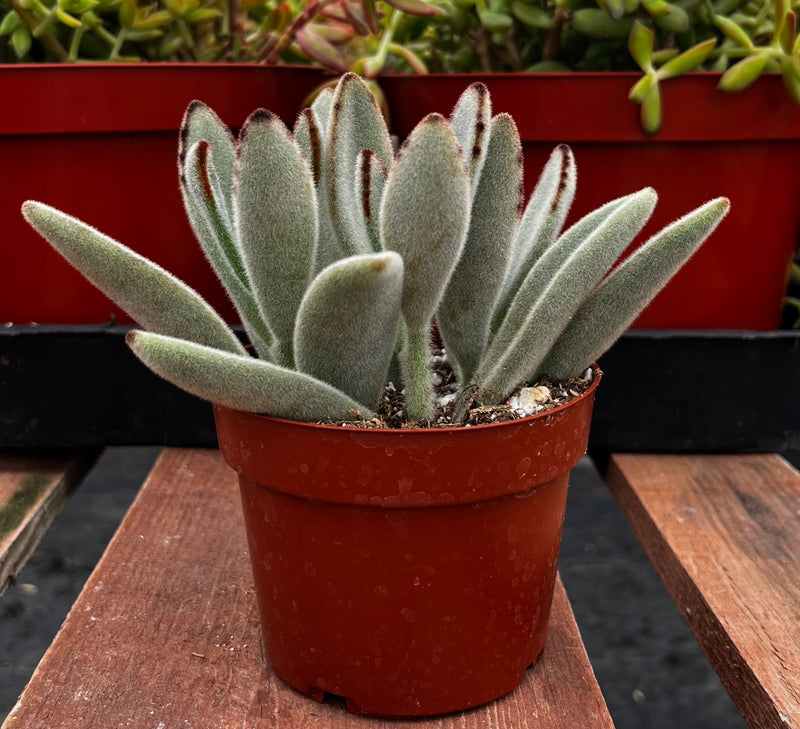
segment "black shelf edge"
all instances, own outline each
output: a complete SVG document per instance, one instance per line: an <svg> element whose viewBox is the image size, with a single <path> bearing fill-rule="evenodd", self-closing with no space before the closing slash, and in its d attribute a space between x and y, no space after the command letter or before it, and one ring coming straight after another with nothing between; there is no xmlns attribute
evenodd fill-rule
<svg viewBox="0 0 800 729"><path fill-rule="evenodd" d="M589 449L598 456L610 452L776 452L800 462L800 332L784 331L762 332L650 330L631 330L599 361L605 375L597 394ZM177 446L214 447L217 443L210 405L181 391L149 372L130 352L123 341L129 326L31 326L0 327L0 448L29 448L159 444Z"/></svg>

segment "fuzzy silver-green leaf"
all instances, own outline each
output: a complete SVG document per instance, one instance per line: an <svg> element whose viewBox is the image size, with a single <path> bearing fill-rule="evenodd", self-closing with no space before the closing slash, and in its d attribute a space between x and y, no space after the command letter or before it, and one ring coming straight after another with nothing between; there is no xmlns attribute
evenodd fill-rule
<svg viewBox="0 0 800 729"><path fill-rule="evenodd" d="M577 175L573 154L568 146L560 145L555 148L543 170L521 218L513 244L512 260L509 266L501 295L496 308L493 330L497 328L526 275L545 252L555 241L563 226L575 195Z"/></svg>
<svg viewBox="0 0 800 729"><path fill-rule="evenodd" d="M258 110L250 116L241 131L238 152L237 169L236 220L242 254L252 290L263 316L276 340L272 349L276 363L288 366L292 364L292 342L296 313L313 273L317 235L317 208L312 176L302 154L284 125L276 115Z"/></svg>
<svg viewBox="0 0 800 729"><path fill-rule="evenodd" d="M668 281L709 236L728 212L730 204L726 198L718 198L684 216L659 232L641 246L600 283L584 302L551 349L540 368L543 373L556 379L567 379L583 371L607 350Z"/></svg>
<svg viewBox="0 0 800 729"><path fill-rule="evenodd" d="M517 385L534 377L547 353L576 310L646 223L658 198L652 189L647 188L630 196L616 208L610 216L576 247L570 246L568 252L560 249L571 239L566 235L543 256L525 279L485 356L476 379L487 402L502 402Z"/></svg>
<svg viewBox="0 0 800 729"><path fill-rule="evenodd" d="M408 414L412 420L433 418L433 392L428 369L430 322L463 248L469 221L471 192L469 178L458 143L448 123L441 115L431 114L420 122L407 140L387 180L381 211L381 236L385 249L395 251L402 256L405 268L402 305L402 312L407 328L408 338L399 355L405 388Z"/></svg>
<svg viewBox="0 0 800 729"><path fill-rule="evenodd" d="M182 188L187 211L199 243L206 257L231 298L254 345L262 357L270 358L268 346L274 338L262 318L251 292L242 261L231 235L232 226L225 223L225 213L219 206L218 180L212 158L212 151L208 142L203 140L193 145L186 156Z"/></svg>
<svg viewBox="0 0 800 729"><path fill-rule="evenodd" d="M295 356L297 369L331 384L360 402L375 407L386 382L387 373L395 344L402 292L403 264L399 255L387 252L341 259L322 271L311 284L302 302L298 313L295 336Z"/></svg>
<svg viewBox="0 0 800 729"><path fill-rule="evenodd" d="M357 163L359 172L357 182L357 188L358 198L361 202L361 210L371 246L375 252L382 251L382 242L380 236L380 209L387 176L388 172L382 161L370 150L364 150L360 153Z"/></svg>
<svg viewBox="0 0 800 729"><path fill-rule="evenodd" d="M491 315L499 294L510 257L522 194L522 149L515 123L508 114L500 114L492 120L486 157L473 200L469 230L463 251L449 282L437 313L437 320L449 359L461 382L469 381L488 343Z"/></svg>
<svg viewBox="0 0 800 729"><path fill-rule="evenodd" d="M342 77L333 96L331 116L325 153L325 181L328 197L328 206L331 222L343 256L371 253L373 250L361 211L361 202L358 198L357 172L359 155L363 149L369 149L378 157L387 169L392 165L392 149L389 133L384 119L375 99L362 79L355 74L349 73Z"/></svg>
<svg viewBox="0 0 800 729"><path fill-rule="evenodd" d="M245 351L234 334L214 310L192 289L161 267L81 221L41 203L27 200L21 208L26 221L49 242L61 255L143 327L155 332L186 339L225 351L241 353Z"/></svg>
<svg viewBox="0 0 800 729"><path fill-rule="evenodd" d="M461 95L451 114L450 121L451 126L461 147L463 155L468 167L473 190L477 189L478 182L485 160L489 141L491 117L491 100L487 87L482 82L477 82L470 85Z"/></svg>
<svg viewBox="0 0 800 729"><path fill-rule="evenodd" d="M300 421L311 422L328 419L339 420L352 419L356 413L369 414L369 410L332 386L305 374L243 355L231 354L183 340L140 331L131 331L126 339L136 356L155 373L177 386L198 397L235 409L258 413Z"/></svg>
<svg viewBox="0 0 800 729"><path fill-rule="evenodd" d="M402 256L405 266L402 312L409 327L425 326L429 324L463 248L469 222L470 204L470 185L460 148L448 123L440 114L430 114L413 130L387 180L381 211L381 236L386 250L394 250Z"/></svg>
<svg viewBox="0 0 800 729"><path fill-rule="evenodd" d="M179 142L179 171L182 177L184 173L184 164L189 151L197 142L204 140L210 145L215 163L215 168L220 181L220 187L225 193L225 204L228 214L232 214L232 197L236 155L234 138L229 128L225 125L211 108L199 101L193 101L189 105L182 121Z"/></svg>

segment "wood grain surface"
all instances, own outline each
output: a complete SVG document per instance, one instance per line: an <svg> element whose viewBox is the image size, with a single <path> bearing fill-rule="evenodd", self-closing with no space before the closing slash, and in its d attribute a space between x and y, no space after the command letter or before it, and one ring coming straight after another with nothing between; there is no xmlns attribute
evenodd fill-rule
<svg viewBox="0 0 800 729"><path fill-rule="evenodd" d="M723 455L691 456L614 455L606 478L629 522L725 686L751 727L800 728L800 474L778 455Z"/></svg>
<svg viewBox="0 0 800 729"><path fill-rule="evenodd" d="M263 662L258 622L235 475L214 451L166 449L17 705L3 725L4 729L77 728L210 729L278 727L327 728L374 727L434 727L444 729L547 729L606 729L613 726L587 658L562 584L557 586L548 645L536 668L527 672L523 684L505 698L478 709L431 719L399 720L371 719L348 714L342 701L319 704L289 689Z"/></svg>
<svg viewBox="0 0 800 729"><path fill-rule="evenodd" d="M32 454L5 452L0 454L0 596L15 579L66 502L72 489L78 484L95 460L96 453L46 454Z"/></svg>

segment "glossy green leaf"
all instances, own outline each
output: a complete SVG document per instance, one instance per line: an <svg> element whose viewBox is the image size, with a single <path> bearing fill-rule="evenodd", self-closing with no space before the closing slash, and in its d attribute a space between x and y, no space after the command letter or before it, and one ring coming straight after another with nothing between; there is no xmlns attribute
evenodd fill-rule
<svg viewBox="0 0 800 729"><path fill-rule="evenodd" d="M0 25L0 36L5 36L11 34L18 27L22 25L22 21L18 14L14 10L10 10L4 17Z"/></svg>
<svg viewBox="0 0 800 729"><path fill-rule="evenodd" d="M420 75L428 73L428 68L424 60L411 49L402 45L394 43L390 43L388 47L389 52L403 59L409 66L413 73Z"/></svg>
<svg viewBox="0 0 800 729"><path fill-rule="evenodd" d="M678 48L662 48L653 51L651 59L653 64L657 66L663 65L674 58L679 55L680 51Z"/></svg>
<svg viewBox="0 0 800 729"><path fill-rule="evenodd" d="M205 23L222 17L221 11L213 8L196 8L186 13L185 18L188 23L196 24Z"/></svg>
<svg viewBox="0 0 800 729"><path fill-rule="evenodd" d="M30 32L26 25L19 25L11 34L11 43L17 58L24 58L28 53L32 44L32 40Z"/></svg>
<svg viewBox="0 0 800 729"><path fill-rule="evenodd" d="M82 24L79 19L71 15L59 7L56 7L56 14L60 22L67 27L75 29L80 28Z"/></svg>
<svg viewBox="0 0 800 729"><path fill-rule="evenodd" d="M158 11L141 18L137 18L132 26L136 30L150 30L159 29L164 27L172 22L172 17L168 11Z"/></svg>
<svg viewBox="0 0 800 729"><path fill-rule="evenodd" d="M600 4L603 8L614 20L619 21L626 13L626 9L624 0L598 0Z"/></svg>
<svg viewBox="0 0 800 729"><path fill-rule="evenodd" d="M744 89L755 81L763 71L768 61L768 56L764 53L759 53L744 58L738 62L725 72L719 81L718 88L727 92L738 92Z"/></svg>
<svg viewBox="0 0 800 729"><path fill-rule="evenodd" d="M664 31L677 34L684 33L689 30L690 24L690 19L688 13L678 5L674 4L667 4L668 12L662 15L655 15L654 20L655 24Z"/></svg>
<svg viewBox="0 0 800 729"><path fill-rule="evenodd" d="M780 28L779 38L780 44L785 54L791 54L797 37L797 18L794 11L788 11Z"/></svg>
<svg viewBox="0 0 800 729"><path fill-rule="evenodd" d="M532 5L522 0L513 0L511 6L511 10L514 17L526 26L542 30L547 30L552 27L554 20L553 16L545 9L537 5Z"/></svg>
<svg viewBox="0 0 800 729"><path fill-rule="evenodd" d="M491 32L503 33L509 30L513 25L513 19L509 14L487 11L477 13L482 27Z"/></svg>
<svg viewBox="0 0 800 729"><path fill-rule="evenodd" d="M119 7L118 14L120 25L124 28L132 28L136 18L136 0L121 0Z"/></svg>
<svg viewBox="0 0 800 729"><path fill-rule="evenodd" d="M796 104L800 105L800 64L794 63L792 58L784 57L781 67L782 76L785 87Z"/></svg>
<svg viewBox="0 0 800 729"><path fill-rule="evenodd" d="M716 39L712 38L688 49L679 55L670 60L658 69L657 74L659 79L669 79L693 70L704 63L716 47Z"/></svg>
<svg viewBox="0 0 800 729"><path fill-rule="evenodd" d="M662 123L662 109L659 85L656 82L644 96L641 104L640 119L642 127L647 134L651 136L657 134L661 127Z"/></svg>
<svg viewBox="0 0 800 729"><path fill-rule="evenodd" d="M726 37L735 43L747 49L753 49L754 45L753 42L747 33L740 25L730 18L720 15L713 16L713 22L722 32Z"/></svg>
<svg viewBox="0 0 800 729"><path fill-rule="evenodd" d="M599 40L623 39L628 37L634 24L631 17L623 17L620 21L615 20L606 12L599 8L582 8L575 11L572 16L571 27L578 32L591 38Z"/></svg>
<svg viewBox="0 0 800 729"><path fill-rule="evenodd" d="M628 41L629 50L633 58L643 71L648 71L652 66L652 55L654 39L653 32L638 21L633 24Z"/></svg>
<svg viewBox="0 0 800 729"><path fill-rule="evenodd" d="M652 16L657 17L669 15L671 5L665 0L641 0L641 4Z"/></svg>
<svg viewBox="0 0 800 729"><path fill-rule="evenodd" d="M628 99L637 103L641 103L646 95L657 81L657 76L653 73L647 73L638 80L630 89Z"/></svg>

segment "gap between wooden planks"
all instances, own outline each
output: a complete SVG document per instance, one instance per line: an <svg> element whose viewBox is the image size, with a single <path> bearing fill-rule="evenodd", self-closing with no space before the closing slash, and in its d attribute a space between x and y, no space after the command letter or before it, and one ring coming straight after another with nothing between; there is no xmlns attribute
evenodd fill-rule
<svg viewBox="0 0 800 729"><path fill-rule="evenodd" d="M556 590L548 645L535 669L527 671L523 684L508 696L483 708L431 719L387 721L349 715L340 702L318 704L287 687L262 661L258 620L235 475L215 451L169 449L164 451L104 556L85 587L18 704L4 724L3 729L150 727L209 729L260 727L317 729L343 727L469 729L611 729L613 725L590 665L560 579Z"/></svg>
<svg viewBox="0 0 800 729"><path fill-rule="evenodd" d="M0 452L0 595L12 584L66 502L70 494L95 462L98 454L95 450L77 453L61 454L49 453L33 454Z"/></svg>
<svg viewBox="0 0 800 729"><path fill-rule="evenodd" d="M636 535L731 696L751 727L800 728L800 474L778 455L613 455L607 474L608 483Z"/></svg>

